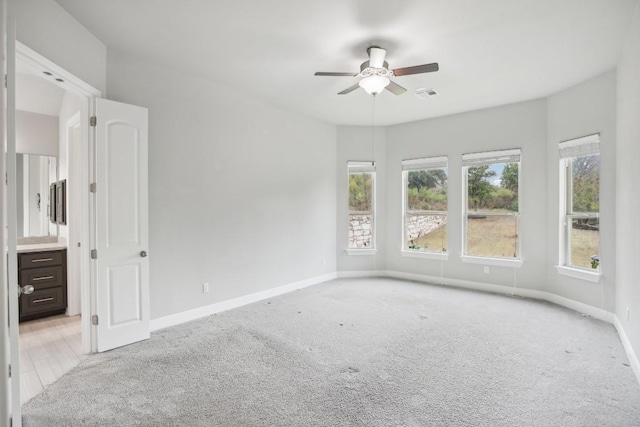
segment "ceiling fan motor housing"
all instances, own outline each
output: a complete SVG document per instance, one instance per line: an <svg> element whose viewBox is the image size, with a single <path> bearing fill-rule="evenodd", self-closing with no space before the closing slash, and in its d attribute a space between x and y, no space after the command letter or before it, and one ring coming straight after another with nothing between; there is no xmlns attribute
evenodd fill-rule
<svg viewBox="0 0 640 427"><path fill-rule="evenodd" d="M366 61L361 64L360 69L360 73L357 75L361 77L377 76L392 77L394 76L393 71L388 69L388 63L385 61L382 68L378 68L370 66L370 61Z"/></svg>

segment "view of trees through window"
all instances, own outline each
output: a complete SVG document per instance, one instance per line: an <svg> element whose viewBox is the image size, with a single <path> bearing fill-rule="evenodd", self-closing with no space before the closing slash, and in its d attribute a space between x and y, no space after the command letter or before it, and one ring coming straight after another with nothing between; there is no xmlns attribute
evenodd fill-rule
<svg viewBox="0 0 640 427"><path fill-rule="evenodd" d="M422 251L439 253L447 251L447 169L442 167L437 169L423 169L406 171L406 194L405 225L405 250Z"/></svg>
<svg viewBox="0 0 640 427"><path fill-rule="evenodd" d="M466 255L509 258L519 258L519 196L518 191L519 163L493 163L483 165L471 166L467 167L467 216Z"/></svg>
<svg viewBox="0 0 640 427"><path fill-rule="evenodd" d="M597 216L599 209L600 154L589 155L577 157L570 160L570 167L571 177L570 181L571 187L569 194L571 195L567 224L571 225L569 232L570 241L568 245L567 264L581 268L597 268L599 264L599 220Z"/></svg>
<svg viewBox="0 0 640 427"><path fill-rule="evenodd" d="M373 172L359 172L357 173L349 173L348 192L349 190L349 248L361 248L366 249L373 248L373 203L374 191Z"/></svg>

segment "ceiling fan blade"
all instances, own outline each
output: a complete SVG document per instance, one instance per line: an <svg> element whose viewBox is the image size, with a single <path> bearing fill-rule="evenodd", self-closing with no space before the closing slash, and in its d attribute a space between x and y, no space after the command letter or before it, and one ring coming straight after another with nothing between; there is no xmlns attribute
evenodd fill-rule
<svg viewBox="0 0 640 427"><path fill-rule="evenodd" d="M383 68L384 61L386 54L386 50L378 47L369 47L368 50L369 58L370 56L369 63L370 67L375 68Z"/></svg>
<svg viewBox="0 0 640 427"><path fill-rule="evenodd" d="M394 69L393 72L395 76L400 76L416 74L432 72L435 72L439 70L439 66L438 63L430 63L432 64L427 64L409 67Z"/></svg>
<svg viewBox="0 0 640 427"><path fill-rule="evenodd" d="M317 72L313 75L318 76L345 76L354 77L358 74L357 73L347 72Z"/></svg>
<svg viewBox="0 0 640 427"><path fill-rule="evenodd" d="M342 95L347 94L359 88L359 83L357 83L338 93L338 95Z"/></svg>
<svg viewBox="0 0 640 427"><path fill-rule="evenodd" d="M399 85L392 81L386 87L386 89L396 95L400 95L407 91L408 90Z"/></svg>

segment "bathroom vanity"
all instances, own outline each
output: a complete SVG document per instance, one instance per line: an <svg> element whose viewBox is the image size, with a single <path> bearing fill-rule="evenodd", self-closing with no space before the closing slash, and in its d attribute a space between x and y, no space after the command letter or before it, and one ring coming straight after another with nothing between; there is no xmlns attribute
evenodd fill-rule
<svg viewBox="0 0 640 427"><path fill-rule="evenodd" d="M25 245L18 248L18 279L21 286L31 285L34 289L32 293L21 295L19 308L20 314L20 321L30 320L65 313L67 306L67 272L66 249L55 245ZM37 246L41 246L37 251L33 248Z"/></svg>

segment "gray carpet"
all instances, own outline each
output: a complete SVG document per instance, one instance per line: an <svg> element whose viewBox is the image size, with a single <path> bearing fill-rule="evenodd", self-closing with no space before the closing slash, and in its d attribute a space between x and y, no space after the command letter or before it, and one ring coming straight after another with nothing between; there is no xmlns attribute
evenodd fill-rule
<svg viewBox="0 0 640 427"><path fill-rule="evenodd" d="M148 341L90 357L23 407L25 426L507 426L640 426L640 391L614 326L551 304L477 292L385 279L355 279L330 282L155 333Z"/></svg>

